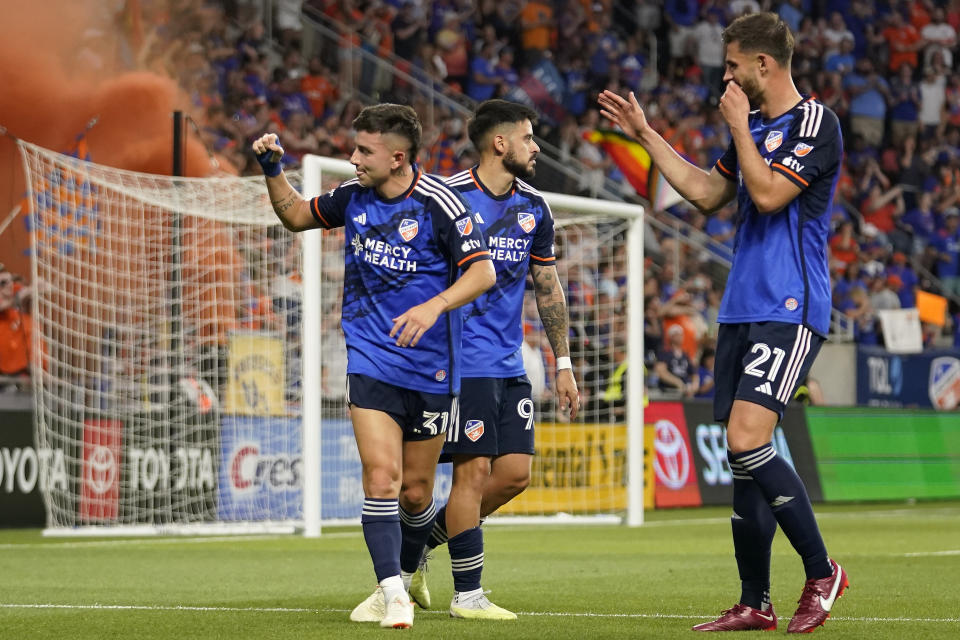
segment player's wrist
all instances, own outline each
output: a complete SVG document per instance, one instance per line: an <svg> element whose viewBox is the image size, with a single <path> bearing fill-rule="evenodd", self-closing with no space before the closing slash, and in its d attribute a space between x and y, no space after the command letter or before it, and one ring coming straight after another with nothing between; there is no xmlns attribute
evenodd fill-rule
<svg viewBox="0 0 960 640"><path fill-rule="evenodd" d="M558 372L564 370L572 370L572 362L570 356L561 356L557 358L557 368Z"/></svg>
<svg viewBox="0 0 960 640"><path fill-rule="evenodd" d="M261 154L256 154L256 159L266 177L278 177L282 171L282 165L280 160L283 156L269 149Z"/></svg>

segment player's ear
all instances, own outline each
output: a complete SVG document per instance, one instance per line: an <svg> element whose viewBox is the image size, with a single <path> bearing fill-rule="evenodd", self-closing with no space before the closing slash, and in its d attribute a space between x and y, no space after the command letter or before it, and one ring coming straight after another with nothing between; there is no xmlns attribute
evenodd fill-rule
<svg viewBox="0 0 960 640"><path fill-rule="evenodd" d="M766 55L761 53L762 54L758 54L758 66L761 74L765 74L769 71L770 67L769 60Z"/></svg>
<svg viewBox="0 0 960 640"><path fill-rule="evenodd" d="M391 169L394 170L398 169L402 167L406 159L406 152L402 150L398 149L393 152L392 156L392 160Z"/></svg>

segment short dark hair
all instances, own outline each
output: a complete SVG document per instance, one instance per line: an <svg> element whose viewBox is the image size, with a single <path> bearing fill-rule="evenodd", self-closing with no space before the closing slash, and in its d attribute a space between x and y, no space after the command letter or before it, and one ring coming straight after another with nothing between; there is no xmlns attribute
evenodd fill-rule
<svg viewBox="0 0 960 640"><path fill-rule="evenodd" d="M481 103L468 124L468 135L473 145L478 151L482 151L485 137L495 128L503 124L514 124L529 120L532 125L536 125L538 120L537 112L524 105L500 99L491 99Z"/></svg>
<svg viewBox="0 0 960 640"><path fill-rule="evenodd" d="M742 51L750 53L765 53L770 55L783 67L789 67L794 49L794 38L787 24L775 13L766 12L747 14L736 19L723 30L723 41L726 46L736 41Z"/></svg>
<svg viewBox="0 0 960 640"><path fill-rule="evenodd" d="M386 103L364 107L353 121L352 126L357 131L386 134L390 133L404 137L410 143L408 158L411 163L415 163L421 142L422 128L418 115L412 107L398 104Z"/></svg>

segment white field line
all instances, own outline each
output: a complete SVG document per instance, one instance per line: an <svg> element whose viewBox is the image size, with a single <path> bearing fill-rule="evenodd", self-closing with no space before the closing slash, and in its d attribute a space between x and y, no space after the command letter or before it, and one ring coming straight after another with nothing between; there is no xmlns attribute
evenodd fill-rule
<svg viewBox="0 0 960 640"><path fill-rule="evenodd" d="M215 607L193 606L134 605L29 603L0 603L0 609L42 609L122 611L158 611L181 612L246 613L349 613L349 609L320 608L248 607ZM533 617L611 618L654 619L710 619L714 614L708 614L630 613L558 612L525 612L517 611L518 615ZM926 622L952 624L960 623L960 617L944 618L891 617L831 616L831 620L863 622L902 622L907 623ZM436 610L434 611L419 611L418 615L430 614L439 615L448 615L446 611ZM789 620L786 616L781 620Z"/></svg>
<svg viewBox="0 0 960 640"><path fill-rule="evenodd" d="M942 556L953 556L960 555L960 550L943 550L941 551L911 552L902 554L905 557L919 557Z"/></svg>
<svg viewBox="0 0 960 640"><path fill-rule="evenodd" d="M35 543L10 543L0 544L0 549L13 549L36 548L54 549L65 548L84 548L157 545L194 544L201 544L213 542L238 542L272 540L291 540L291 535L263 535L209 536L187 537L180 536L141 538L115 538L106 540ZM362 531L341 531L330 533L324 533L321 539L346 538L358 537L362 535Z"/></svg>

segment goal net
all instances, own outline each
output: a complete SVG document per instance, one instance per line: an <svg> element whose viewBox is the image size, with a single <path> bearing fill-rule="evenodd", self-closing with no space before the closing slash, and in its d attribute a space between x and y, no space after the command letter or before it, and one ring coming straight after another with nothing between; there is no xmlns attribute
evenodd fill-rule
<svg viewBox="0 0 960 640"><path fill-rule="evenodd" d="M34 370L35 422L42 490L48 510L48 533L164 533L210 531L319 531L319 523L357 522L363 498L359 462L344 401L345 348L339 326L343 243L342 232L287 233L271 210L262 178L174 178L116 170L21 142L30 206L35 361ZM548 194L557 218L561 277L570 291L574 352L585 408L575 424L564 423L546 387L536 406L538 448L531 487L503 511L503 519L561 514L642 518L642 471L628 471L642 453L642 419L625 400L643 376L625 377L619 399L611 390L612 375L628 349L642 349L625 313L630 295L638 296L642 278L626 278L633 268L642 274L639 208ZM304 190L319 194L352 173L346 162L311 157L305 165ZM548 387L552 382L552 354L536 323L535 303L530 302L528 345L540 358ZM451 470L440 465L436 498L446 501ZM299 174L287 174L299 186Z"/></svg>

